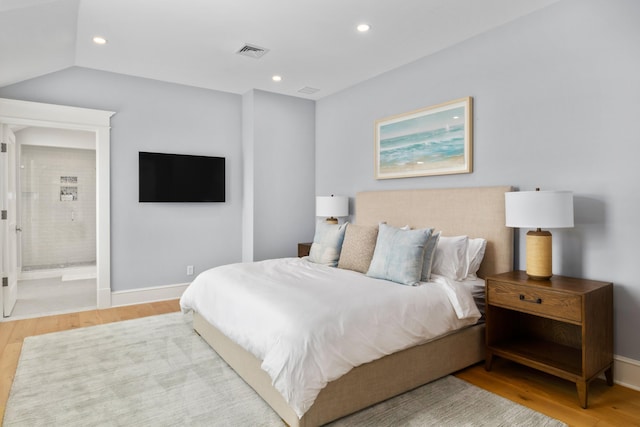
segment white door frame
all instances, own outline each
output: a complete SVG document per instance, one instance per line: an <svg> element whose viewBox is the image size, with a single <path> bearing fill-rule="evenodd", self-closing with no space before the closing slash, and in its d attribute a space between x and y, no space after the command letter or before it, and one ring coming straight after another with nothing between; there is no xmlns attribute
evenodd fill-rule
<svg viewBox="0 0 640 427"><path fill-rule="evenodd" d="M14 135L7 124L0 122L1 141L6 147L3 161L5 168L2 179L7 181L2 184L2 206L7 214L1 227L3 236L2 243L2 274L3 282L0 294L0 300L2 307L3 317L9 317L14 308L17 298L18 255L17 250L18 234L17 205L17 146Z"/></svg>
<svg viewBox="0 0 640 427"><path fill-rule="evenodd" d="M111 308L110 260L110 119L116 112L48 104L0 98L0 122L8 124L91 131L96 134L96 206L97 224L96 228L97 282L97 308Z"/></svg>

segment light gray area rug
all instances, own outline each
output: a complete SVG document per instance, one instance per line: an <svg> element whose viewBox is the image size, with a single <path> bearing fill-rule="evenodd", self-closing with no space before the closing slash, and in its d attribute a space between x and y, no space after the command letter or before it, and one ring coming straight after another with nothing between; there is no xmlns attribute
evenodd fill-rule
<svg viewBox="0 0 640 427"><path fill-rule="evenodd" d="M167 314L26 338L5 413L3 426L284 426L283 422L261 399L192 329L190 318L178 313ZM449 376L335 422L334 426L560 426L565 424L476 387L454 377Z"/></svg>

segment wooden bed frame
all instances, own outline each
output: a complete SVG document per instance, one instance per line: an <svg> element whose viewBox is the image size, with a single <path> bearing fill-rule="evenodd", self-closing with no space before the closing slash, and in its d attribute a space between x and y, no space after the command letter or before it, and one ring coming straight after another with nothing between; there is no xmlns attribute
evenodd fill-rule
<svg viewBox="0 0 640 427"><path fill-rule="evenodd" d="M272 386L270 377L261 368L261 361L236 344L207 322L198 313L194 313L194 328L211 346L280 416L291 427L319 426L377 403L484 360L484 324L471 326L415 347L410 348L357 367L338 379L330 383L322 390L311 408L299 419L278 391ZM382 220L393 226L432 227L443 232L447 236L464 235L487 238L487 249L479 273L480 277L512 270L513 262L513 231L505 226L504 209L504 193L512 190L510 186L449 189L432 189L362 192L356 195L356 222L361 225L378 225Z"/></svg>

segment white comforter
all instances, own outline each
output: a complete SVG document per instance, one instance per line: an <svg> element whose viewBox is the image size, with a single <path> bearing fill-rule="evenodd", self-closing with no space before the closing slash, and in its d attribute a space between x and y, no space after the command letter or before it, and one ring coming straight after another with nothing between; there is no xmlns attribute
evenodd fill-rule
<svg viewBox="0 0 640 427"><path fill-rule="evenodd" d="M183 312L196 311L228 337L263 361L262 367L271 377L275 386L300 418L310 408L321 389L329 382L340 377L354 367L429 340L465 326L476 323L480 316L469 290L458 283L441 277L417 287L406 286L383 280L373 279L356 272L314 264L303 258L285 258L252 263L232 264L211 269L200 274L183 294L180 302Z"/></svg>

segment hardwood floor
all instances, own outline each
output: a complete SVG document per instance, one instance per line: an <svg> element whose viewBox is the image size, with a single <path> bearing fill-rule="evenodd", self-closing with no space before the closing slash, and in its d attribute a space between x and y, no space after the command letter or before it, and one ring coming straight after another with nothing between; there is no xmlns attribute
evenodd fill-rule
<svg viewBox="0 0 640 427"><path fill-rule="evenodd" d="M640 392L617 385L609 388L603 380L596 380L589 386L589 408L585 410L578 405L575 384L498 358L491 372L486 372L482 363L458 372L456 376L489 391L562 421L571 426L640 426ZM17 365L24 337L47 333L178 311L179 307L177 300L159 302L100 310L96 310L30 319L0 322L0 419L2 419Z"/></svg>
<svg viewBox="0 0 640 427"><path fill-rule="evenodd" d="M485 371L483 362L456 373L457 377L484 389L566 423L570 426L640 426L640 392L616 384L609 388L604 380L596 379L588 387L588 409L582 409L579 404L575 384L570 382L503 359L495 358L491 372Z"/></svg>

